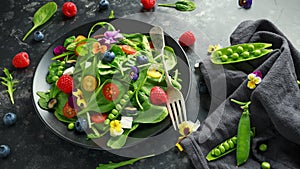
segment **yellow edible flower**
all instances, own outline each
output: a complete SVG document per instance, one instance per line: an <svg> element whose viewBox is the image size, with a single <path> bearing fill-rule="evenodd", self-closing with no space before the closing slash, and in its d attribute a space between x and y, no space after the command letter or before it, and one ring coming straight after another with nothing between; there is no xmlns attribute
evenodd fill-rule
<svg viewBox="0 0 300 169"><path fill-rule="evenodd" d="M247 87L251 89L257 88L256 87L261 81L261 77L260 77L253 73L252 73L248 75L248 80Z"/></svg>
<svg viewBox="0 0 300 169"><path fill-rule="evenodd" d="M110 135L113 137L118 136L123 134L124 130L122 128L121 124L119 120L114 120L110 122Z"/></svg>
<svg viewBox="0 0 300 169"><path fill-rule="evenodd" d="M216 45L209 45L208 49L208 53L212 53L217 50L223 48L218 44Z"/></svg>
<svg viewBox="0 0 300 169"><path fill-rule="evenodd" d="M148 70L147 73L147 75L153 78L157 79L161 77L162 75L160 72L154 69L150 70Z"/></svg>
<svg viewBox="0 0 300 169"><path fill-rule="evenodd" d="M194 123L191 121L185 121L180 124L179 125L179 132L181 136L179 137L177 142L176 145L176 147L180 150L178 151L183 151L183 149L181 145L180 144L181 140L185 138L190 134L195 131L200 127L200 121L198 120Z"/></svg>

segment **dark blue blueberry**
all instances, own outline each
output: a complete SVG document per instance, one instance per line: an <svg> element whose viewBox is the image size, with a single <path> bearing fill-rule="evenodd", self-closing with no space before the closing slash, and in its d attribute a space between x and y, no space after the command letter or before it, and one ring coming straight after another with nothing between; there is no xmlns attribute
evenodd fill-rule
<svg viewBox="0 0 300 169"><path fill-rule="evenodd" d="M87 129L88 125L86 119L82 118L78 118L75 123L75 129L76 131L81 133L82 132L83 132Z"/></svg>
<svg viewBox="0 0 300 169"><path fill-rule="evenodd" d="M108 0L100 0L99 3L99 8L102 9L107 9L109 5L109 4Z"/></svg>
<svg viewBox="0 0 300 169"><path fill-rule="evenodd" d="M129 75L131 79L132 80L136 81L138 79L139 75L138 74L139 72L137 67L136 66L132 66L131 68L131 72L130 70Z"/></svg>
<svg viewBox="0 0 300 169"><path fill-rule="evenodd" d="M10 153L10 147L6 145L0 145L0 158L4 158L8 156Z"/></svg>
<svg viewBox="0 0 300 169"><path fill-rule="evenodd" d="M37 41L42 41L44 38L44 34L40 31L35 31L34 34L34 40Z"/></svg>
<svg viewBox="0 0 300 169"><path fill-rule="evenodd" d="M249 9L250 8L252 4L252 0L239 0L239 6L244 7L242 8Z"/></svg>
<svg viewBox="0 0 300 169"><path fill-rule="evenodd" d="M109 63L113 61L115 57L115 56L114 52L108 51L107 50L104 54L103 59L104 62L108 62Z"/></svg>
<svg viewBox="0 0 300 169"><path fill-rule="evenodd" d="M149 63L148 62L148 58L146 56L142 55L139 56L135 59L137 59L137 63L141 65Z"/></svg>
<svg viewBox="0 0 300 169"><path fill-rule="evenodd" d="M9 126L15 124L17 120L17 118L16 114L12 113L13 112L9 112L5 114L3 118L3 121L6 126Z"/></svg>

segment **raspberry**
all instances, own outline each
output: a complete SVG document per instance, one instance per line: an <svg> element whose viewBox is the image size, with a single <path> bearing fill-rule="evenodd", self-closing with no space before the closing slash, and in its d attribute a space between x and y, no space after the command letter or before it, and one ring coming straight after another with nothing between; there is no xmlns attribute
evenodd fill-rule
<svg viewBox="0 0 300 169"><path fill-rule="evenodd" d="M56 84L58 88L59 89L63 92L67 94L70 94L72 92L73 84L73 79L70 75L64 74L66 75L62 75L58 80Z"/></svg>
<svg viewBox="0 0 300 169"><path fill-rule="evenodd" d="M74 17L77 13L77 9L76 5L72 2L65 2L62 7L62 12L65 16L70 17Z"/></svg>
<svg viewBox="0 0 300 169"><path fill-rule="evenodd" d="M167 103L167 98L168 100L167 94L163 89L158 86L154 86L154 88L153 86L150 92L150 100L152 104L157 105L163 105Z"/></svg>
<svg viewBox="0 0 300 169"><path fill-rule="evenodd" d="M196 40L194 35L191 31L188 31L184 32L181 36L180 35L179 42L181 46L190 46L194 44Z"/></svg>
<svg viewBox="0 0 300 169"><path fill-rule="evenodd" d="M29 66L30 62L29 56L27 52L21 52L17 54L13 57L12 63L15 68L25 68Z"/></svg>
<svg viewBox="0 0 300 169"><path fill-rule="evenodd" d="M156 4L156 0L141 0L141 2L143 6L144 9L148 10L152 9L155 5Z"/></svg>

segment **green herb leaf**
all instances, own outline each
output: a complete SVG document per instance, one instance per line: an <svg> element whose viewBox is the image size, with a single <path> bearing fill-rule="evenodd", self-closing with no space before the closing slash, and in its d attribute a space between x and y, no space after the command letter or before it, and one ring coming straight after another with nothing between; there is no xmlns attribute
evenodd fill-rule
<svg viewBox="0 0 300 169"><path fill-rule="evenodd" d="M178 1L174 4L158 4L158 6L165 7L171 7L175 8L180 11L192 11L196 9L196 4L194 2L187 0L180 0Z"/></svg>
<svg viewBox="0 0 300 169"><path fill-rule="evenodd" d="M10 99L13 105L14 103L13 92L15 91L14 84L18 83L16 82L18 81L14 81L12 76L8 69L6 68L4 68L3 71L5 73L6 77L0 77L1 81L2 79L1 83L7 87L7 90L6 90L9 95Z"/></svg>
<svg viewBox="0 0 300 169"><path fill-rule="evenodd" d="M142 159L143 159L155 156L155 154L151 154L151 155L141 157L128 160L129 161L124 161L117 163L100 164L99 165L96 169L115 169L123 166L130 165L131 165L136 162Z"/></svg>
<svg viewBox="0 0 300 169"><path fill-rule="evenodd" d="M33 20L34 25L26 34L23 38L22 40L24 41L36 28L42 25L48 21L55 13L57 10L57 4L54 2L49 2L47 3L38 9L34 15Z"/></svg>

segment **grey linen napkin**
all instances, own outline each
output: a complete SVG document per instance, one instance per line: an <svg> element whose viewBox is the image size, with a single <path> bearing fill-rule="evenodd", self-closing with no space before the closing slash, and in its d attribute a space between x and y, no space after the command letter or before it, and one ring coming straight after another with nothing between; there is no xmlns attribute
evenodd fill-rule
<svg viewBox="0 0 300 169"><path fill-rule="evenodd" d="M270 54L258 59L241 63L219 66L213 65L209 58L200 62L200 73L209 91L209 97L211 101L208 116L203 122L198 130L190 135L181 142L185 152L187 153L196 168L205 169L213 168L224 169L236 168L236 156L235 151L215 161L208 162L205 158L209 151L214 147L237 133L237 128L239 119L242 113L242 109L236 104L230 101L231 98L241 101L251 101L250 108L251 127L256 127L256 134L251 143L251 147L250 156L247 162L238 168L247 168L251 169L260 168L261 162L266 161L270 163L272 169L300 168L300 90L296 80L300 78L300 53L295 49L291 43L278 28L268 20L258 20L256 21L245 21L240 24L232 34L230 38L231 45L252 42L259 42L272 43L273 50ZM261 70L263 77L262 81L253 91L247 87L247 75L255 70ZM258 146L262 143L268 144L268 150L265 152L258 151ZM222 91L226 91L224 98L220 97ZM223 73L214 73L221 68L223 69Z"/></svg>

